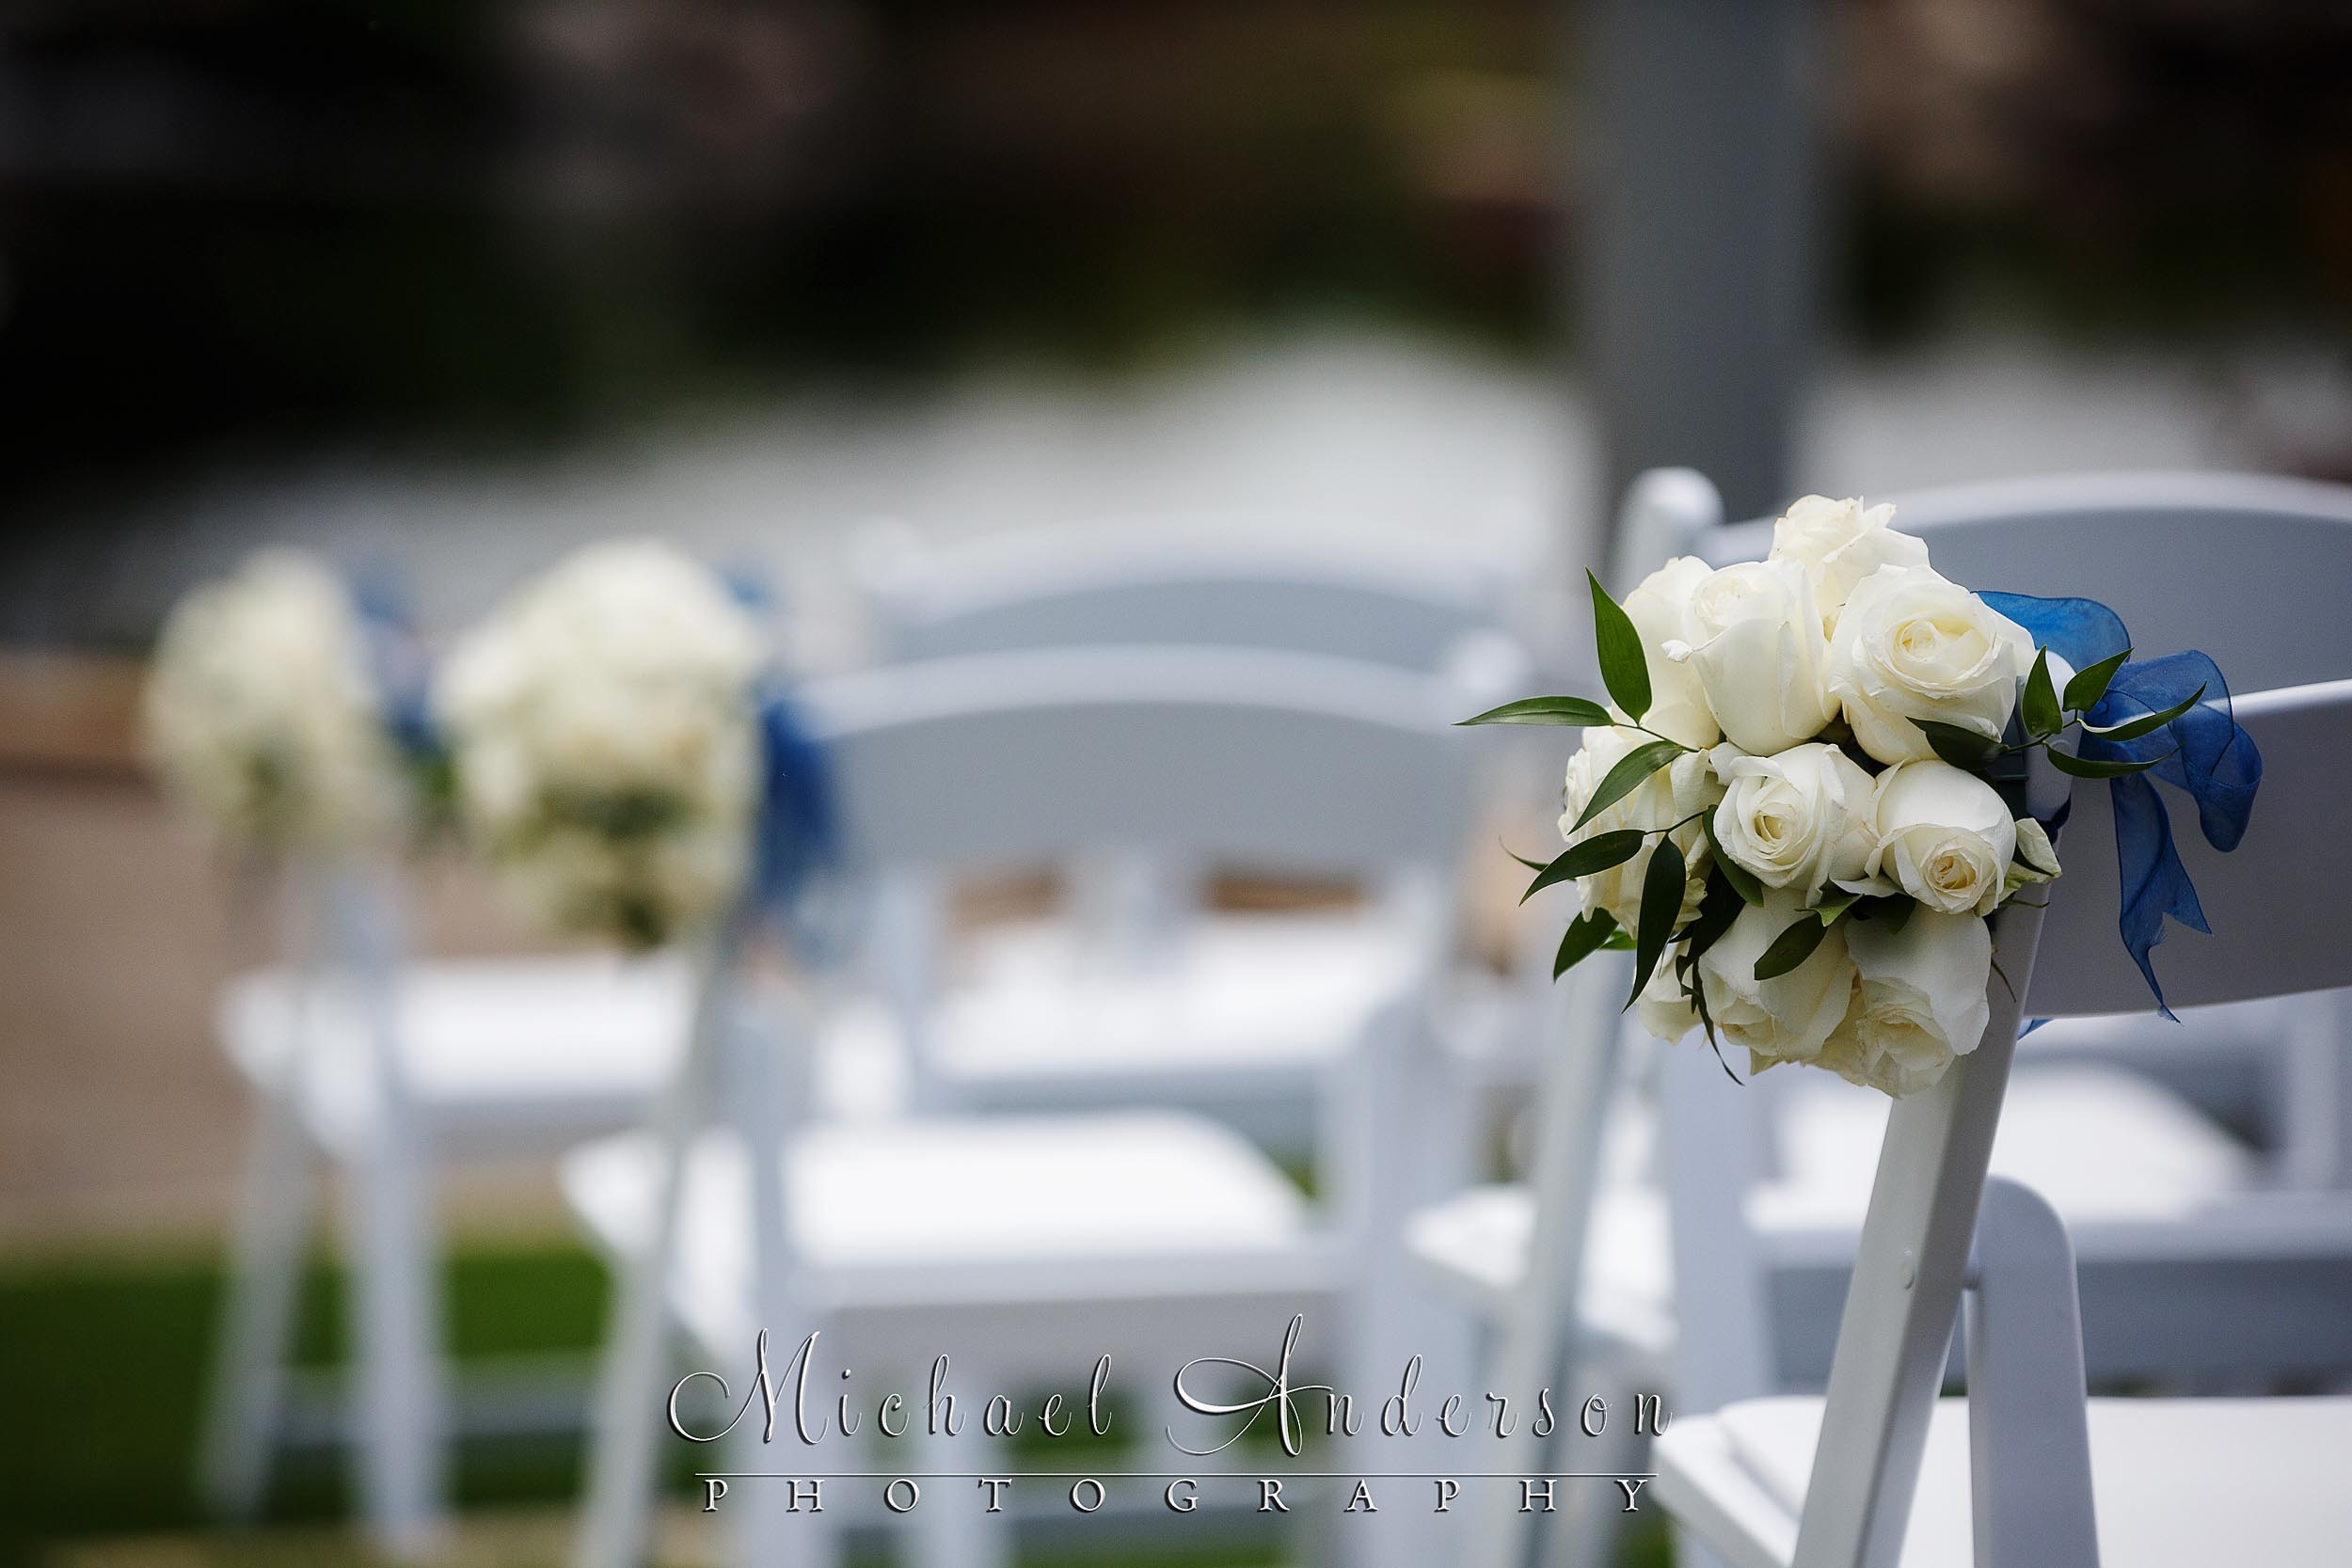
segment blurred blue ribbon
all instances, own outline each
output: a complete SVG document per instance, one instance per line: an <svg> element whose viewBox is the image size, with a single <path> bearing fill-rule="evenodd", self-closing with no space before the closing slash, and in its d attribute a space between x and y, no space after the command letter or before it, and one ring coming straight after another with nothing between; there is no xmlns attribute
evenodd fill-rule
<svg viewBox="0 0 2352 1568"><path fill-rule="evenodd" d="M763 792L755 840L755 904L783 924L803 959L821 959L829 953L834 923L821 886L838 857L838 819L831 772L823 751L787 695L771 690L760 705L759 720L763 754Z"/></svg>
<svg viewBox="0 0 2352 1568"><path fill-rule="evenodd" d="M2201 830L2215 849L2233 850L2244 834L2262 776L2262 760L2253 740L2233 720L2226 679L2208 655L2194 651L2124 663L2086 718L2090 724L2109 727L2176 705L2203 687L2203 700L2169 723L2136 740L2110 740L2084 729L2076 750L2083 758L2161 762L2149 771L2114 778L2110 784L2121 886L2120 933L2166 1017L2172 1018L2152 963L2151 950L2163 940L2165 916L2207 935L2211 931L2174 841L2167 804L2150 780L2157 777L2186 792L2197 802ZM2078 671L2133 646L2121 617L2093 600L1984 592L1979 597Z"/></svg>
<svg viewBox="0 0 2352 1568"><path fill-rule="evenodd" d="M430 662L416 629L410 604L397 582L383 573L358 573L349 581L350 595L359 618L368 669L382 702L385 725L399 748L412 762L437 759L444 747L432 715Z"/></svg>

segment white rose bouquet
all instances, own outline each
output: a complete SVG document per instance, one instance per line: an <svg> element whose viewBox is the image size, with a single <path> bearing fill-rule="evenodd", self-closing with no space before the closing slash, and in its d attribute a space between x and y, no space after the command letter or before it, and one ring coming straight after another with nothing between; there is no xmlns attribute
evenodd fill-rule
<svg viewBox="0 0 2352 1568"><path fill-rule="evenodd" d="M315 560L292 550L257 554L230 578L194 589L166 617L143 692L141 717L144 751L171 797L226 844L270 853L342 855L378 848L396 840L412 822L417 797L389 703L371 664L367 628L342 579Z"/></svg>
<svg viewBox="0 0 2352 1568"><path fill-rule="evenodd" d="M1689 557L1661 567L1618 606L1589 575L1607 705L1578 697L1532 697L1466 721L1583 726L1564 790L1565 851L1537 870L1529 891L1572 881L1582 907L1560 945L1555 975L1604 946L1633 951L1636 975L1629 1004L1650 1030L1671 1040L1695 1028L1746 1050L1752 1069L1809 1063L1898 1097L1931 1085L1977 1043L1987 1022L1992 946L1985 918L2022 889L2059 875L2043 824L2011 811L1994 779L2022 777L2022 752L2042 747L2062 772L2121 781L2169 762L2133 750L2199 705L2206 687L2163 707L2102 705L2130 649L2075 668L1988 602L1933 571L1925 543L1890 528L1891 508L1808 496L1778 520L1768 559L1712 570ZM2086 739L2071 752L2050 744L2079 725Z"/></svg>
<svg viewBox="0 0 2352 1568"><path fill-rule="evenodd" d="M511 596L454 652L443 670L435 703L454 749L462 818L491 864L533 914L556 929L604 936L636 948L653 947L715 918L738 897L749 874L761 786L761 735L755 684L767 658L759 626L711 572L664 545L642 540L586 547Z"/></svg>

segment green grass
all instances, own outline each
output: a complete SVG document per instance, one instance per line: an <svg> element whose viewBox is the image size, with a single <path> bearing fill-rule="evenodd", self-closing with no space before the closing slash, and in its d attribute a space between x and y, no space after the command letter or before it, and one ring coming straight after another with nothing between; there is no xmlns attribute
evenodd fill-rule
<svg viewBox="0 0 2352 1568"><path fill-rule="evenodd" d="M112 1534L193 1528L208 1522L193 1486L193 1463L221 1288L221 1272L210 1259L179 1259L24 1260L0 1267L0 1406L12 1417L0 1430L0 1568L30 1564L43 1543L102 1531ZM452 1264L447 1286L451 1339L460 1356L594 1350L603 1324L604 1275L591 1255L571 1246L463 1253ZM563 1500L576 1486L580 1455L575 1440L532 1439L469 1443L460 1456L457 1495L469 1504ZM297 1449L280 1466L268 1509L273 1520L326 1519L342 1513L345 1497L340 1455ZM298 1360L307 1365L332 1363L342 1355L344 1305L340 1272L322 1264L309 1271L297 1329Z"/></svg>
<svg viewBox="0 0 2352 1568"><path fill-rule="evenodd" d="M211 1524L193 1488L193 1462L223 1278L214 1259L189 1257L20 1259L0 1270L0 1568L33 1568L56 1546L81 1539L201 1530ZM460 1251L445 1277L450 1340L458 1356L592 1353L602 1333L606 1282L603 1267L582 1248L553 1244ZM576 1437L469 1441L459 1452L456 1493L462 1506L563 1508L577 1492L581 1449ZM266 1516L276 1524L337 1521L346 1513L343 1456L332 1450L295 1450L279 1465ZM343 1353L344 1299L340 1271L322 1263L308 1272L297 1329L297 1358L303 1365L332 1365ZM275 1552L223 1543L222 1562L299 1560L325 1568L358 1568L360 1557L322 1556L315 1547ZM1214 1560L1231 1568L1243 1555L1229 1545L1209 1551L1143 1556L1123 1548L1113 1561L1137 1568ZM1627 1568L1665 1568L1671 1554L1655 1522L1635 1534Z"/></svg>

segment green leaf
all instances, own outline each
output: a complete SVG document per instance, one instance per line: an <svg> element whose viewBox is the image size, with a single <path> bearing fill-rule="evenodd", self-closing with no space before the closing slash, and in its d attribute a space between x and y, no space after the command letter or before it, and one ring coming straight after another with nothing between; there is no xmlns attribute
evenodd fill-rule
<svg viewBox="0 0 2352 1568"><path fill-rule="evenodd" d="M1702 819L1707 838L1713 848L1715 863L1741 900L1746 903L1759 905L1764 902L1764 891L1760 881L1752 872L1735 863L1724 849L1715 829L1713 811L1708 811Z"/></svg>
<svg viewBox="0 0 2352 1568"><path fill-rule="evenodd" d="M1899 895L1881 900L1881 911L1877 917L1889 936L1899 934L1920 905L1907 896Z"/></svg>
<svg viewBox="0 0 2352 1568"><path fill-rule="evenodd" d="M1532 871L1541 871L1547 868L1549 862L1534 860L1517 853L1503 845L1504 852L1514 861Z"/></svg>
<svg viewBox="0 0 2352 1568"><path fill-rule="evenodd" d="M1830 927L1808 913L1788 927L1769 944L1756 961L1753 974L1759 982L1788 974L1802 965L1819 946Z"/></svg>
<svg viewBox="0 0 2352 1568"><path fill-rule="evenodd" d="M1596 873L1621 863L1639 853L1646 836L1641 830L1629 829L1599 834L1570 847L1538 873L1522 896L1522 904L1536 893L1560 882Z"/></svg>
<svg viewBox="0 0 2352 1568"><path fill-rule="evenodd" d="M2128 648L2078 672L2069 680L2062 696L2063 706L2070 711L2084 712L2093 707L2104 695L2113 677L2131 656L2133 650Z"/></svg>
<svg viewBox="0 0 2352 1568"><path fill-rule="evenodd" d="M1601 949L1617 930L1615 920L1604 911L1596 911L1570 922L1565 933L1555 958L1552 976L1556 980L1592 953Z"/></svg>
<svg viewBox="0 0 2352 1568"><path fill-rule="evenodd" d="M1595 816L1640 785L1650 774L1687 750L1674 741L1657 740L1640 746L1621 759L1604 778L1572 829L1581 829Z"/></svg>
<svg viewBox="0 0 2352 1568"><path fill-rule="evenodd" d="M1617 952L1630 952L1634 950L1634 942L1632 937L1619 927L1601 945L1603 950Z"/></svg>
<svg viewBox="0 0 2352 1568"><path fill-rule="evenodd" d="M1940 758L1953 766L1971 770L1980 769L1999 752L1999 742L1975 730L1939 721L1915 719L1912 720Z"/></svg>
<svg viewBox="0 0 2352 1568"><path fill-rule="evenodd" d="M1604 683L1615 705L1637 721L1649 710L1652 693L1641 637L1624 610L1605 593L1593 574L1587 570L1595 617L1597 652Z"/></svg>
<svg viewBox="0 0 2352 1568"><path fill-rule="evenodd" d="M1719 863L1708 880L1698 912L1679 935L1685 942L1684 962L1692 965L1707 952L1734 923L1746 903L1723 873Z"/></svg>
<svg viewBox="0 0 2352 1568"><path fill-rule="evenodd" d="M2048 760L2060 771L2074 777L2088 779L2110 779L2146 771L2177 753L2169 752L2164 756L2145 761L2094 759L2079 757L2052 749L2047 750Z"/></svg>
<svg viewBox="0 0 2352 1568"><path fill-rule="evenodd" d="M1686 870L1683 855L1670 838L1661 838L1645 871L1638 924L1634 980L1625 1006L1629 1010L1653 974L1670 940L1678 918L1685 889Z"/></svg>
<svg viewBox="0 0 2352 1568"><path fill-rule="evenodd" d="M1851 907L1855 903L1859 895L1842 891L1824 896L1815 907L1813 912L1824 927L1831 925Z"/></svg>
<svg viewBox="0 0 2352 1568"><path fill-rule="evenodd" d="M2085 724L2086 731L2106 739L2120 742L2142 737L2161 728L2182 716L2201 702L2206 688L2201 684L2190 697L2176 705L2106 727Z"/></svg>
<svg viewBox="0 0 2352 1568"><path fill-rule="evenodd" d="M2048 651L2045 647L2038 650L2025 685L2021 701L2021 715L2028 737L2040 738L2056 734L2064 726L2048 665Z"/></svg>
<svg viewBox="0 0 2352 1568"><path fill-rule="evenodd" d="M1516 701L1456 722L1460 725L1500 724L1585 726L1607 725L1615 722L1605 707L1588 699L1571 696L1537 696Z"/></svg>

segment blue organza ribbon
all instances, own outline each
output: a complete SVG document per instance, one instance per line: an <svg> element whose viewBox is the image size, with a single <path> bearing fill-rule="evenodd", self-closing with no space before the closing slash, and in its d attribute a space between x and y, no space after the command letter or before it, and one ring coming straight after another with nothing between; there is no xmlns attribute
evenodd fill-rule
<svg viewBox="0 0 2352 1568"><path fill-rule="evenodd" d="M759 908L783 924L804 959L821 958L830 950L834 924L824 888L838 858L838 819L831 772L823 751L787 695L772 690L761 704L759 718L763 755L763 799L755 838L755 899Z"/></svg>
<svg viewBox="0 0 2352 1568"><path fill-rule="evenodd" d="M441 755L444 746L432 714L430 665L405 595L394 581L382 574L360 574L352 578L349 592L359 619L368 669L382 703L384 721L396 745L412 761L430 761Z"/></svg>
<svg viewBox="0 0 2352 1568"><path fill-rule="evenodd" d="M2196 800L2201 832L2215 849L2233 850L2245 832L2262 776L2262 760L2253 740L2233 720L2226 679L2209 656L2194 651L2124 663L2086 718L2090 724L2109 727L2175 705L2203 688L2199 705L2147 736L2119 742L2082 731L2077 752L2090 759L2161 760L2151 770L2110 780L2121 888L2120 934L2167 1018L2172 1017L2153 966L2151 952L2164 938L2164 917L2208 935L2209 927L2175 844L2168 807L2151 779L2163 779ZM2122 621L2112 610L2093 600L1986 593L1979 596L2078 671L2125 650L2133 644Z"/></svg>
<svg viewBox="0 0 2352 1568"><path fill-rule="evenodd" d="M780 923L804 962L829 957L839 922L830 883L838 857L838 813L826 754L779 681L772 677L758 707L763 775L761 806L755 840L752 910ZM774 621L782 610L779 597L764 570L740 562L720 569L719 575L732 599L762 621Z"/></svg>

